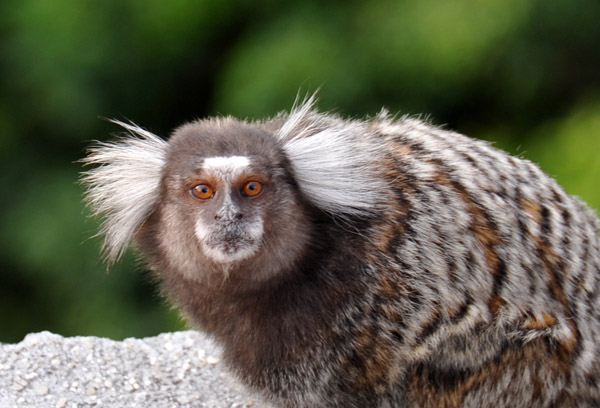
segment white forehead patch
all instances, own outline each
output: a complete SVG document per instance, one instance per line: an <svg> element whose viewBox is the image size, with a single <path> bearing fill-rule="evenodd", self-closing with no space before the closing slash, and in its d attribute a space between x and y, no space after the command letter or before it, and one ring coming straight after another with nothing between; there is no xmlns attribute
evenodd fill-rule
<svg viewBox="0 0 600 408"><path fill-rule="evenodd" d="M250 161L247 157L243 156L232 156L226 157L220 156L218 157L213 157L205 158L203 162L203 168L210 171L213 171L224 174L230 174L238 172L243 170L250 165Z"/></svg>

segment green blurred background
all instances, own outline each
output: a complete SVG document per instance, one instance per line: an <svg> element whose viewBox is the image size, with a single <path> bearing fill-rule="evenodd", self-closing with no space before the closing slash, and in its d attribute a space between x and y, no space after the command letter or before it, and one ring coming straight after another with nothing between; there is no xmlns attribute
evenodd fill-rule
<svg viewBox="0 0 600 408"><path fill-rule="evenodd" d="M78 162L91 140L108 138L117 128L98 117L127 118L164 137L185 121L218 113L258 119L290 108L298 92L303 95L321 87L319 107L352 116L373 115L383 106L399 114L426 114L433 122L475 137L494 141L497 146L538 163L571 193L580 196L596 209L600 208L600 109L600 1L594 0L457 0L382 1L164 0L109 1L105 0L5 0L0 3L0 301L0 342L16 342L29 332L48 330L64 335L95 335L116 338L148 336L185 327L174 312L157 297L155 286L130 253L108 273L99 256L99 239L92 237L98 226L81 203L82 190L77 181L81 167Z"/></svg>

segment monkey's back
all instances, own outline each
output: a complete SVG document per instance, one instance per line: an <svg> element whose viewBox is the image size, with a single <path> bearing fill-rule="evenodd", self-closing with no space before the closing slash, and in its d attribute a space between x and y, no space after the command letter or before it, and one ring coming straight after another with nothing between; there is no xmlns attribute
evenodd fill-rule
<svg viewBox="0 0 600 408"><path fill-rule="evenodd" d="M365 329L376 341L356 341L355 354L364 357L363 365L381 373L376 350L388 348L407 370L399 374L404 402L417 406L592 406L600 404L600 246L598 219L584 204L564 192L556 183L531 162L510 156L482 142L435 128L416 120L391 121L384 117L374 123L375 138L383 137L385 154L379 157L391 190L388 209L369 229L365 265L377 272L368 286L372 292L361 312L372 319Z"/></svg>

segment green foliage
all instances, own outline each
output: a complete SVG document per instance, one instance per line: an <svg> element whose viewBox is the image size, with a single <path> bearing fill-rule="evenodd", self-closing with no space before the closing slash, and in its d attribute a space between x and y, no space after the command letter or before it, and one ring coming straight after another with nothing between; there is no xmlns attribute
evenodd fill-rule
<svg viewBox="0 0 600 408"><path fill-rule="evenodd" d="M527 156L536 162L541 163L546 172L555 177L558 181L569 193L579 196L598 209L600 208L600 189L598 189L600 172L600 99L594 100L585 100L562 118L555 120L550 120L539 127L528 141Z"/></svg>
<svg viewBox="0 0 600 408"><path fill-rule="evenodd" d="M0 3L0 159L0 290L0 341L17 341L30 331L49 330L67 335L144 336L183 327L181 320L156 295L156 287L130 253L108 273L99 256L98 221L90 219L81 201L82 190L77 181L81 159L90 140L108 138L115 127L97 117L128 118L162 136L184 121L217 113L257 118L290 108L295 98L320 88L320 106L354 116L374 115L383 105L393 112L428 115L433 121L473 136L489 139L500 147L537 162L572 194L578 195L596 209L600 208L600 190L595 185L600 169L600 3L595 0L494 0L484 1L464 0L294 1L184 0L175 2L147 1L10 0Z"/></svg>

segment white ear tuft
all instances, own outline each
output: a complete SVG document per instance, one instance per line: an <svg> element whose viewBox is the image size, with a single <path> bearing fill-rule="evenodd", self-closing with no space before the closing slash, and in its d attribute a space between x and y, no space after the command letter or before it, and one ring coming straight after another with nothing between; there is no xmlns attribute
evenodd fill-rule
<svg viewBox="0 0 600 408"><path fill-rule="evenodd" d="M81 180L87 188L85 199L94 215L104 216L104 220L99 234L104 235L103 251L109 263L113 262L123 254L135 232L149 215L158 198L161 173L165 158L167 142L155 135L133 124L129 124L114 120L110 121L126 129L131 135L115 142L100 143L89 149L89 155L81 161L86 165L97 165L93 169L83 173Z"/></svg>
<svg viewBox="0 0 600 408"><path fill-rule="evenodd" d="M298 105L298 97L297 97L293 107L285 122L280 129L278 133L279 138L285 141L292 137L297 138L305 134L311 133L313 130L314 123L310 123L310 117L316 103L316 93L306 98Z"/></svg>
<svg viewBox="0 0 600 408"><path fill-rule="evenodd" d="M301 105L294 108L277 134L291 163L296 179L305 195L320 208L334 215L341 216L355 215L364 216L376 210L383 197L386 186L378 169L377 161L380 155L380 147L367 122L344 120L332 115L315 112L313 106L315 101L314 96L305 100Z"/></svg>

